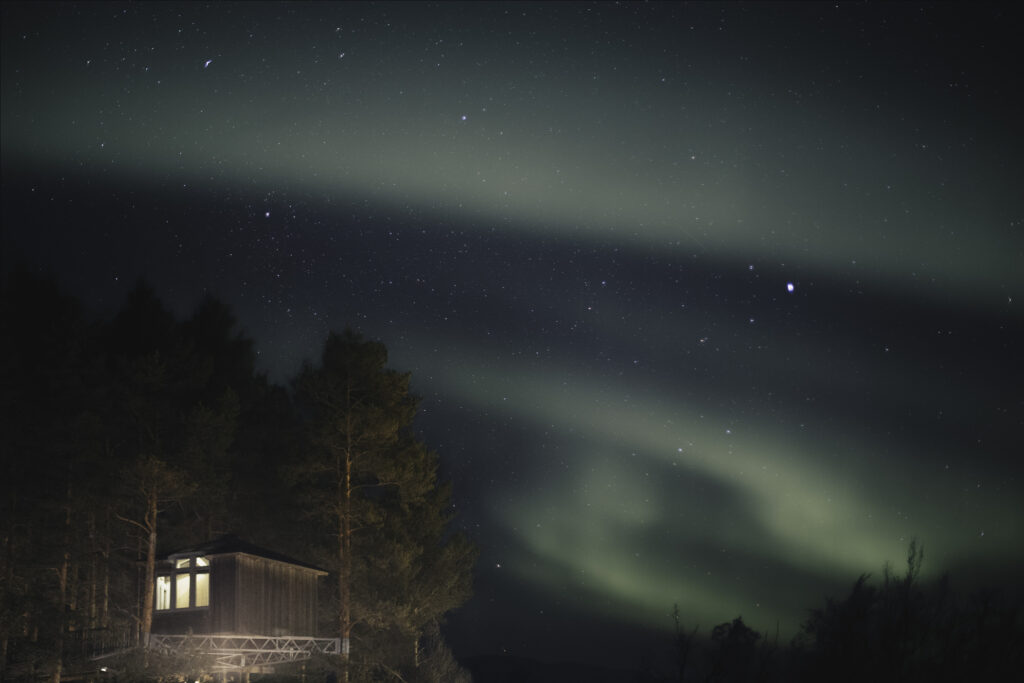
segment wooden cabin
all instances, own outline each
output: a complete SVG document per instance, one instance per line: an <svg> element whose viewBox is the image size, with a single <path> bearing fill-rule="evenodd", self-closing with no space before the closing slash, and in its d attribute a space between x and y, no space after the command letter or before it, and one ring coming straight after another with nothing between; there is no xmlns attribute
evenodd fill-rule
<svg viewBox="0 0 1024 683"><path fill-rule="evenodd" d="M155 605L152 627L153 634L197 634L283 636L315 636L317 620L317 578L328 573L317 567L248 543L230 534L206 543L176 551L157 561Z"/></svg>

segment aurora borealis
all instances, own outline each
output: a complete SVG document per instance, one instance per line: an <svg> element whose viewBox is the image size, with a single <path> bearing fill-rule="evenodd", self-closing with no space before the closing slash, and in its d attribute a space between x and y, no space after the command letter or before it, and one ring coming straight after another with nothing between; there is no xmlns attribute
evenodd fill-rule
<svg viewBox="0 0 1024 683"><path fill-rule="evenodd" d="M112 310L142 275L181 313L210 290L233 306L272 380L285 381L332 330L348 325L381 340L424 398L420 426L454 483L459 523L481 548L475 598L451 620L456 650L585 657L603 646L594 623L668 629L674 602L686 623L709 627L739 615L759 630L795 631L805 609L888 561L898 566L915 536L926 548L925 574L988 581L1024 561L1021 464L1024 219L1021 212L1021 70L1006 8L984 5L447 3L442 4L3 4L3 268L23 263L52 273L96 310Z"/></svg>

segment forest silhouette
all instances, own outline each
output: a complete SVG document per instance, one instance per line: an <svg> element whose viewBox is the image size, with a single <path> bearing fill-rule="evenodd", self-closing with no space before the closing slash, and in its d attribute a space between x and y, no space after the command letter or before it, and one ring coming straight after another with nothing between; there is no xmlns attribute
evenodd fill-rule
<svg viewBox="0 0 1024 683"><path fill-rule="evenodd" d="M741 617L714 627L708 639L697 639L697 629L687 632L681 628L677 616L674 643L676 670L668 679L651 676L649 680L702 681L709 683L740 683L761 681L920 682L1014 680L1024 664L1021 651L1022 635L1020 601L996 586L981 587L964 596L953 589L949 574L927 583L920 578L925 549L915 540L910 543L903 573L895 572L886 564L878 581L869 574L858 576L846 596L826 599L824 605L809 609L799 632L789 643L781 643L777 634L761 634L746 626Z"/></svg>
<svg viewBox="0 0 1024 683"><path fill-rule="evenodd" d="M331 577L319 585L319 632L287 635L335 637L351 646L306 664L309 671L331 671L341 680L457 680L463 675L438 629L445 614L469 597L475 550L464 536L451 530L451 487L438 479L438 456L419 439L412 426L419 400L409 392L408 375L389 370L385 346L348 331L328 336L321 361L305 363L290 392L257 372L253 342L238 331L230 307L208 296L187 319L177 320L146 282L138 282L112 319L91 320L78 299L62 292L52 281L21 270L4 279L0 313L4 326L0 351L2 398L2 547L0 551L0 679L5 680L170 680L209 668L201 662L144 649L154 626L154 565L166 553L231 533L324 569ZM340 423L350 426L340 447L334 441ZM350 466L340 473L333 464L348 457ZM349 404L337 403L340 387Z"/></svg>

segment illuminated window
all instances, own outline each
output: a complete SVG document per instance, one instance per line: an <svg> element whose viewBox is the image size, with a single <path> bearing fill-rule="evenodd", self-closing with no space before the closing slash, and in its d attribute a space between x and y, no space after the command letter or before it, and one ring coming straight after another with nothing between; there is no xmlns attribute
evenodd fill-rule
<svg viewBox="0 0 1024 683"><path fill-rule="evenodd" d="M209 558L203 557L177 559L173 561L174 569L179 570L172 575L157 575L156 586L156 609L161 610L209 607L210 565Z"/></svg>
<svg viewBox="0 0 1024 683"><path fill-rule="evenodd" d="M195 576L195 607L205 607L209 606L209 573L197 573Z"/></svg>
<svg viewBox="0 0 1024 683"><path fill-rule="evenodd" d="M171 582L169 576L158 576L156 584L156 610L168 610L171 606Z"/></svg>
<svg viewBox="0 0 1024 683"><path fill-rule="evenodd" d="M175 607L179 609L190 607L190 598L191 574L177 574L175 583L176 593Z"/></svg>

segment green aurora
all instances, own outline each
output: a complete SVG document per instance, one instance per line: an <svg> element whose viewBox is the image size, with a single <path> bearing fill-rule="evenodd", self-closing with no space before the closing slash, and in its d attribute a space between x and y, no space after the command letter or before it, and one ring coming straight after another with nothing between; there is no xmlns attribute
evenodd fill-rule
<svg viewBox="0 0 1024 683"><path fill-rule="evenodd" d="M1019 60L1000 11L926 5L529 3L39 4L4 3L1 110L5 210L21 201L32 230L5 227L2 249L54 270L76 291L100 291L108 307L135 275L150 277L181 311L212 290L235 306L272 379L284 382L332 329L350 325L383 340L424 398L423 430L453 478L462 523L482 548L476 604L454 620L470 651L541 651L551 639L539 615L557 610L582 624L593 615L663 629L676 602L687 624L713 625L740 615L755 628L793 634L808 608L890 561L897 569L913 537L925 545L925 575L1020 565L1024 559L1021 454L1022 226ZM82 176L88 200L60 194Z"/></svg>

